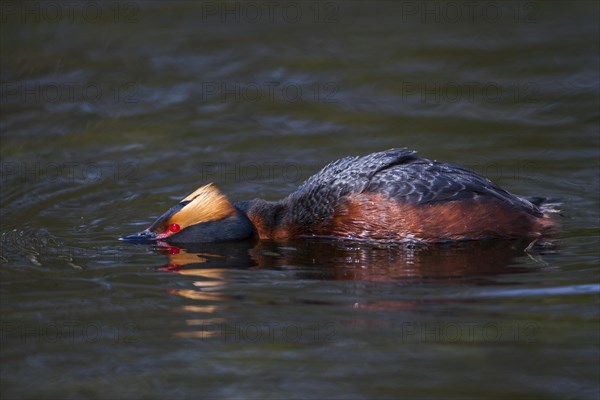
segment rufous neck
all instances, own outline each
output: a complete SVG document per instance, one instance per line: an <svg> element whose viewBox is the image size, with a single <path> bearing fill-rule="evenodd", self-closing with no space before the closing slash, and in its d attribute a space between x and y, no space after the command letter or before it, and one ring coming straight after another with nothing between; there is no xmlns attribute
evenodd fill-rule
<svg viewBox="0 0 600 400"><path fill-rule="evenodd" d="M234 207L245 213L253 224L260 239L286 239L290 237L289 228L288 207L285 201L279 201L273 202L260 199L254 199L254 200L239 202L234 205Z"/></svg>

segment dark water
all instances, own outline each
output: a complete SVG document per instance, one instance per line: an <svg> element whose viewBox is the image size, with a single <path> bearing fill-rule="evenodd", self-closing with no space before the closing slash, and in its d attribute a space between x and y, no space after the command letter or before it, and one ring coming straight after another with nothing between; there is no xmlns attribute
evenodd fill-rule
<svg viewBox="0 0 600 400"><path fill-rule="evenodd" d="M598 398L599 394L599 55L598 2L338 2L228 3L206 2L1 2L1 23L1 390L2 398L389 398ZM126 245L116 240L120 235L140 230L170 206L205 182L214 182L233 200L283 197L330 160L395 147L410 147L424 156L470 167L519 195L556 197L563 202L562 230L557 244L526 252L527 243L491 242L406 249L344 242L234 243L201 246L185 250Z"/></svg>

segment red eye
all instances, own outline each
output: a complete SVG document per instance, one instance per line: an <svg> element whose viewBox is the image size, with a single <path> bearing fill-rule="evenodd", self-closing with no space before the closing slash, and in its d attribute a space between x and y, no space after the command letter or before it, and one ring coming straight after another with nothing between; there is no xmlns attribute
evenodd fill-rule
<svg viewBox="0 0 600 400"><path fill-rule="evenodd" d="M168 254L172 255L181 253L180 252L180 249L176 247L168 247L167 252L168 250Z"/></svg>
<svg viewBox="0 0 600 400"><path fill-rule="evenodd" d="M170 227L168 228L170 232L175 233L177 232L181 229L179 225L175 223L172 224L168 226Z"/></svg>

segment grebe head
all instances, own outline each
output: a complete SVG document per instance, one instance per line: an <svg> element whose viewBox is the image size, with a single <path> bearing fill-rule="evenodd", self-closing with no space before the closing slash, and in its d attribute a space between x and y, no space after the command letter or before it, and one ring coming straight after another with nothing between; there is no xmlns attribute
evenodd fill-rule
<svg viewBox="0 0 600 400"><path fill-rule="evenodd" d="M233 206L214 184L209 184L199 188L168 210L161 216L148 228L141 232L121 237L120 240L142 242L156 241L158 240L176 243L191 243L214 242L246 239L252 237L254 233L254 227L245 214Z"/></svg>

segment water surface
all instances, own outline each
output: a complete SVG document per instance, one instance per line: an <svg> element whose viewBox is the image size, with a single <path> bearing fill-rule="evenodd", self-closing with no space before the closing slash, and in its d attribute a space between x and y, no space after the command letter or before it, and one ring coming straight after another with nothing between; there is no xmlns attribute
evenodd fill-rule
<svg viewBox="0 0 600 400"><path fill-rule="evenodd" d="M475 5L426 2L285 2L275 6L257 3L154 2L57 3L59 15L42 2L3 2L1 39L1 337L1 392L3 398L201 398L383 398L388 397L599 398L599 287L599 10L596 2L488 2ZM125 245L116 238L146 227L161 213L202 184L213 181L234 201L259 197L279 200L327 163L342 156L364 154L394 147L410 147L423 156L473 168L518 195L555 197L564 203L560 237L554 244L526 251L527 243L505 241L412 248L314 240L212 244L183 249Z"/></svg>

